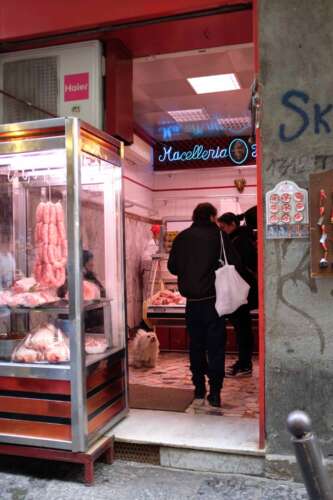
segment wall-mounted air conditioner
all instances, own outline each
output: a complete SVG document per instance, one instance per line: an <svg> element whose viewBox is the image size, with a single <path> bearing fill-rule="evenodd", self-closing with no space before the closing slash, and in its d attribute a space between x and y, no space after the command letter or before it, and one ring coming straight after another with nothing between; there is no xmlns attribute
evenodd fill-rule
<svg viewBox="0 0 333 500"><path fill-rule="evenodd" d="M9 123L46 118L53 115L60 116L76 116L101 129L103 124L102 79L102 48L100 42L96 41L85 42L10 53L0 55L0 92L0 123Z"/></svg>

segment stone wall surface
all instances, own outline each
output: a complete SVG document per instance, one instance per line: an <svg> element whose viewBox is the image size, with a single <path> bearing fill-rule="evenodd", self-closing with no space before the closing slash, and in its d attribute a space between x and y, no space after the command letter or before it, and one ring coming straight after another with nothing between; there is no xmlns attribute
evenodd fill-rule
<svg viewBox="0 0 333 500"><path fill-rule="evenodd" d="M333 0L259 0L259 34L260 78L262 103L261 131L263 160L262 167L264 193L280 181L286 179L295 181L302 187L308 188L310 173L333 168L333 113L332 109L333 94L331 61L333 57ZM309 272L309 240L265 240L265 315L266 345L266 419L267 447L269 453L292 453L289 437L285 429L285 422L288 412L296 408L307 410L312 417L315 431L319 436L326 456L333 453L333 323L332 319L333 279L311 279ZM333 244L330 242L330 260L333 261ZM333 186L323 186L330 194Z"/></svg>

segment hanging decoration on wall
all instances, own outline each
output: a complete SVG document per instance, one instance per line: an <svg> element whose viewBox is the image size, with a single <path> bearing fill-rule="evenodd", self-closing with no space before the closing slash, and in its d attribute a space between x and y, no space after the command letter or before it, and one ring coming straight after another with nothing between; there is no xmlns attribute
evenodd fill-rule
<svg viewBox="0 0 333 500"><path fill-rule="evenodd" d="M309 201L310 223L310 247L311 277L322 277L333 278L333 170L327 170L313 173L309 175Z"/></svg>
<svg viewBox="0 0 333 500"><path fill-rule="evenodd" d="M319 265L320 268L328 268L328 248L327 243L328 235L326 231L325 218L325 204L327 197L325 190L321 187L319 194L319 218L317 224L320 229L320 237L319 241L323 254L320 260Z"/></svg>
<svg viewBox="0 0 333 500"><path fill-rule="evenodd" d="M242 177L240 178L234 179L234 184L239 193L242 193L244 191L246 184L246 179Z"/></svg>
<svg viewBox="0 0 333 500"><path fill-rule="evenodd" d="M280 182L271 190L266 193L266 239L305 238L309 237L308 193L307 190L300 188L295 182L286 180Z"/></svg>

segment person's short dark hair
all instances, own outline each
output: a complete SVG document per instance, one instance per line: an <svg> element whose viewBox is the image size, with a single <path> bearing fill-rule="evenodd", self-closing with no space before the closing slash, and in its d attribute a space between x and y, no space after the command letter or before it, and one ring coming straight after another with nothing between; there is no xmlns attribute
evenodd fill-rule
<svg viewBox="0 0 333 500"><path fill-rule="evenodd" d="M218 222L223 223L227 225L232 225L230 224L235 223L238 228L240 225L240 220L242 220L242 216L239 216L231 212L227 212L218 218Z"/></svg>
<svg viewBox="0 0 333 500"><path fill-rule="evenodd" d="M210 221L212 216L216 217L217 213L217 209L210 203L201 203L196 206L196 207L193 212L192 218L193 222L208 222Z"/></svg>

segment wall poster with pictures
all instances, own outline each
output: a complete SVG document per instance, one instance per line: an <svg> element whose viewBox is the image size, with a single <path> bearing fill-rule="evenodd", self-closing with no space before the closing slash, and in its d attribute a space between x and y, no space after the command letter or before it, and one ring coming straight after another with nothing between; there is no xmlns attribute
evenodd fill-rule
<svg viewBox="0 0 333 500"><path fill-rule="evenodd" d="M271 190L266 193L266 239L273 239L307 238L309 234L308 195L307 190L299 187L295 182L286 180L280 182Z"/></svg>

